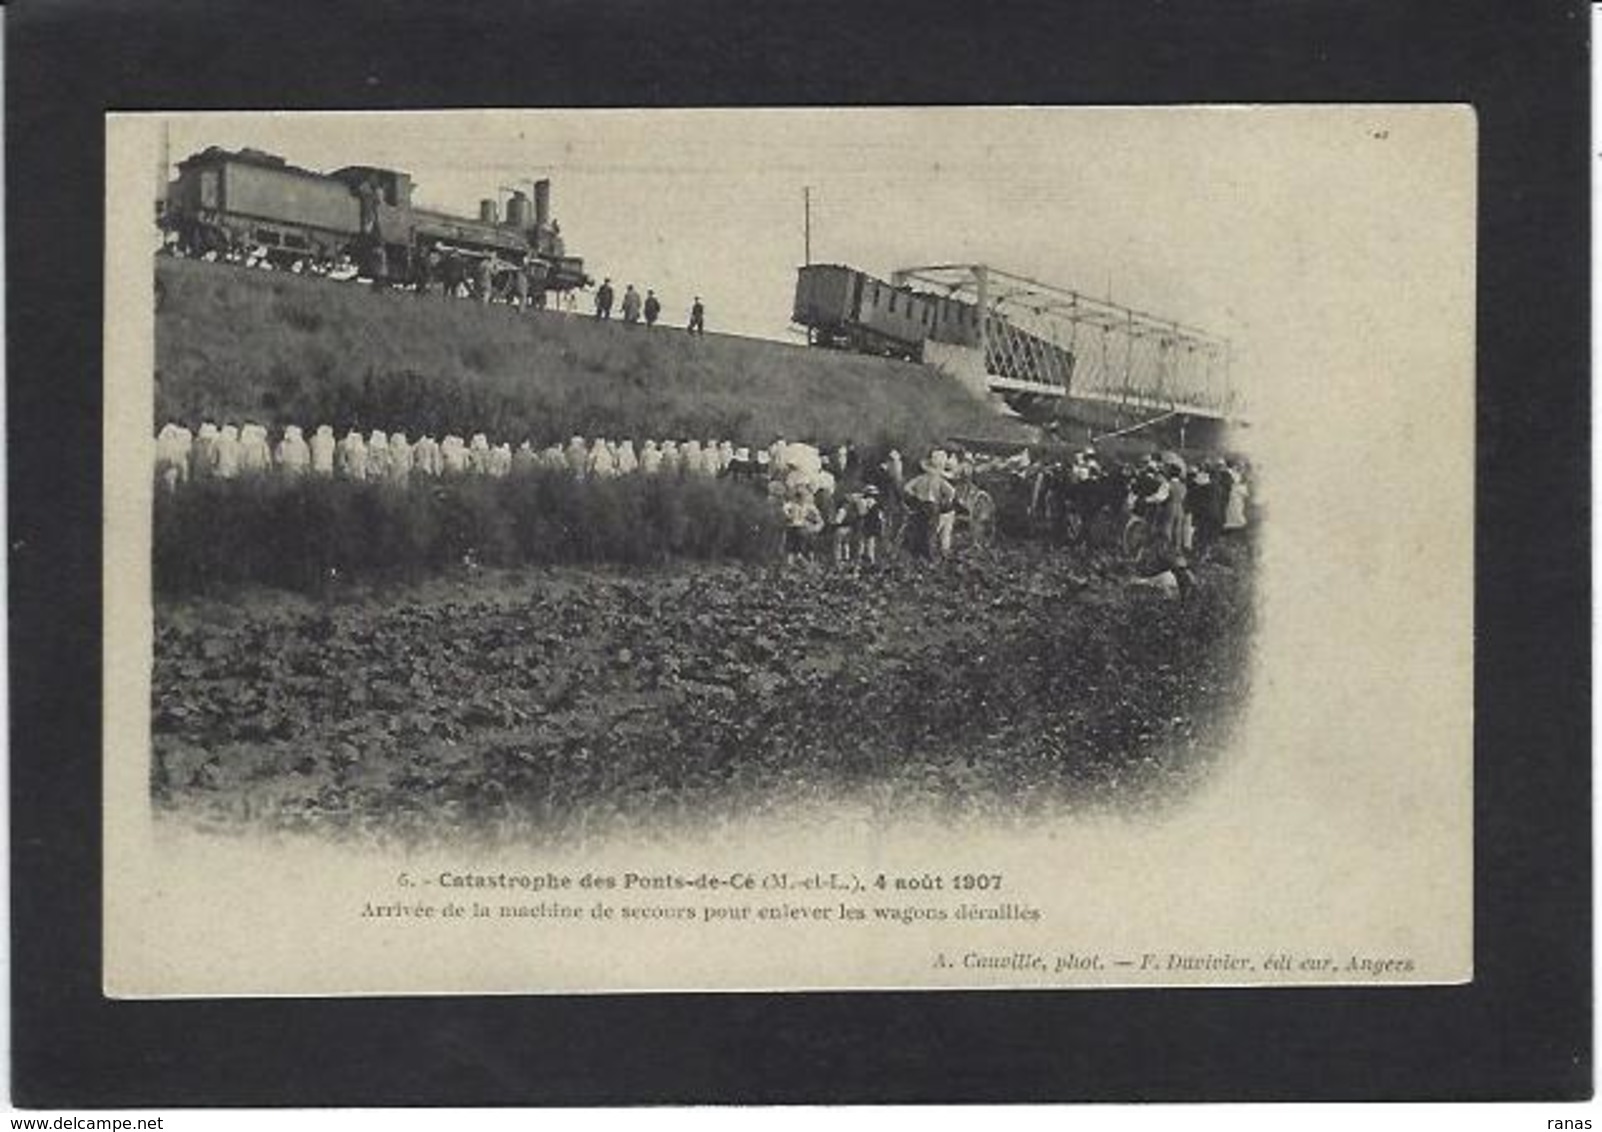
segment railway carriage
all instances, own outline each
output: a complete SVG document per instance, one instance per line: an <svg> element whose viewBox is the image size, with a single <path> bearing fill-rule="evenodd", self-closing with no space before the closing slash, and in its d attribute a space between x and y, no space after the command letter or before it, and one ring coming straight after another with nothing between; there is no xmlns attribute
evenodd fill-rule
<svg viewBox="0 0 1602 1132"><path fill-rule="evenodd" d="M972 305L950 297L930 295L924 297L932 313L928 337L936 342L973 347L978 345L978 328L977 309Z"/></svg>
<svg viewBox="0 0 1602 1132"><path fill-rule="evenodd" d="M921 361L923 341L928 337L932 314L925 297L904 288L898 288L844 265L811 265L800 268L793 310L794 321L813 330L816 345Z"/></svg>
<svg viewBox="0 0 1602 1132"><path fill-rule="evenodd" d="M978 349L981 341L979 308L955 297L928 294L889 284L846 265L808 265L799 269L792 315L793 321L811 330L815 345L924 361L924 343L930 341ZM1067 390L1072 378L1075 358L1072 352L1015 326L998 312L984 317L985 370L999 377Z"/></svg>

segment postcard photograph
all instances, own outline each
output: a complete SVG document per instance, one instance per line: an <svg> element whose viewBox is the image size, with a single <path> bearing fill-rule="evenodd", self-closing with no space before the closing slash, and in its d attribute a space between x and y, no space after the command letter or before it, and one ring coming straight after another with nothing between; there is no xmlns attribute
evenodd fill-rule
<svg viewBox="0 0 1602 1132"><path fill-rule="evenodd" d="M118 996L1449 983L1471 979L1475 117L1463 106L123 113L107 118L106 461L106 990Z"/></svg>

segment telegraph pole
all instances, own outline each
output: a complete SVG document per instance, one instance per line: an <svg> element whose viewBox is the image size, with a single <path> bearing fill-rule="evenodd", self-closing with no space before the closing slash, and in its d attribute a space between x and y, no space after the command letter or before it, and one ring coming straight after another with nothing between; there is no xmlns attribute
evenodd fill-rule
<svg viewBox="0 0 1602 1132"><path fill-rule="evenodd" d="M164 221L169 206L170 162L170 122L163 117L162 126L162 140L158 186L158 212Z"/></svg>
<svg viewBox="0 0 1602 1132"><path fill-rule="evenodd" d="M810 196L811 190L810 186L804 186L804 263L810 267L811 262L810 241Z"/></svg>
<svg viewBox="0 0 1602 1132"><path fill-rule="evenodd" d="M810 235L810 196L811 190L810 186L804 186L804 262L806 266L811 266ZM809 347L814 345L814 330L810 325L807 329L807 343Z"/></svg>

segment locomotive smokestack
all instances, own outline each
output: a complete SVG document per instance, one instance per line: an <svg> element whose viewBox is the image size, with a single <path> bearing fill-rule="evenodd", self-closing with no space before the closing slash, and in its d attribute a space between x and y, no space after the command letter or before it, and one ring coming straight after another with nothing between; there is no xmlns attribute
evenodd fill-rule
<svg viewBox="0 0 1602 1132"><path fill-rule="evenodd" d="M498 203L493 199L481 199L480 204L480 220L485 223L498 223Z"/></svg>
<svg viewBox="0 0 1602 1132"><path fill-rule="evenodd" d="M534 198L535 224L541 228L548 226L551 220L550 207L550 187L551 183L549 179L541 179L534 182Z"/></svg>
<svg viewBox="0 0 1602 1132"><path fill-rule="evenodd" d="M513 193L508 202L506 216L507 224L520 230L531 226L531 203L527 195L518 191Z"/></svg>

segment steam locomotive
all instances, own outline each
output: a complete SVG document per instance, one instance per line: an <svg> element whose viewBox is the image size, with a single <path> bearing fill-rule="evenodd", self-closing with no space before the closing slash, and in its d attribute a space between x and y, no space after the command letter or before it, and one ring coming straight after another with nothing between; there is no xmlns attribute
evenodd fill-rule
<svg viewBox="0 0 1602 1132"><path fill-rule="evenodd" d="M228 259L243 249L282 269L324 271L345 262L372 279L400 285L426 285L434 277L447 284L489 272L518 273L537 294L587 286L582 258L566 255L559 227L550 214L550 180L535 181L533 198L518 190L507 201L503 218L497 200L483 200L476 220L413 206L413 179L405 172L366 166L348 166L325 174L291 165L281 157L250 148L233 151L213 146L182 161L168 191L161 222L177 254Z"/></svg>
<svg viewBox="0 0 1602 1132"><path fill-rule="evenodd" d="M979 309L972 304L955 298L928 294L893 285L844 265L810 265L799 268L792 315L793 321L811 330L814 345L924 362L927 342L978 348L981 342ZM1004 316L992 313L985 318L985 371L996 376L1067 389L1072 377L1075 359L1072 352L1012 325Z"/></svg>

